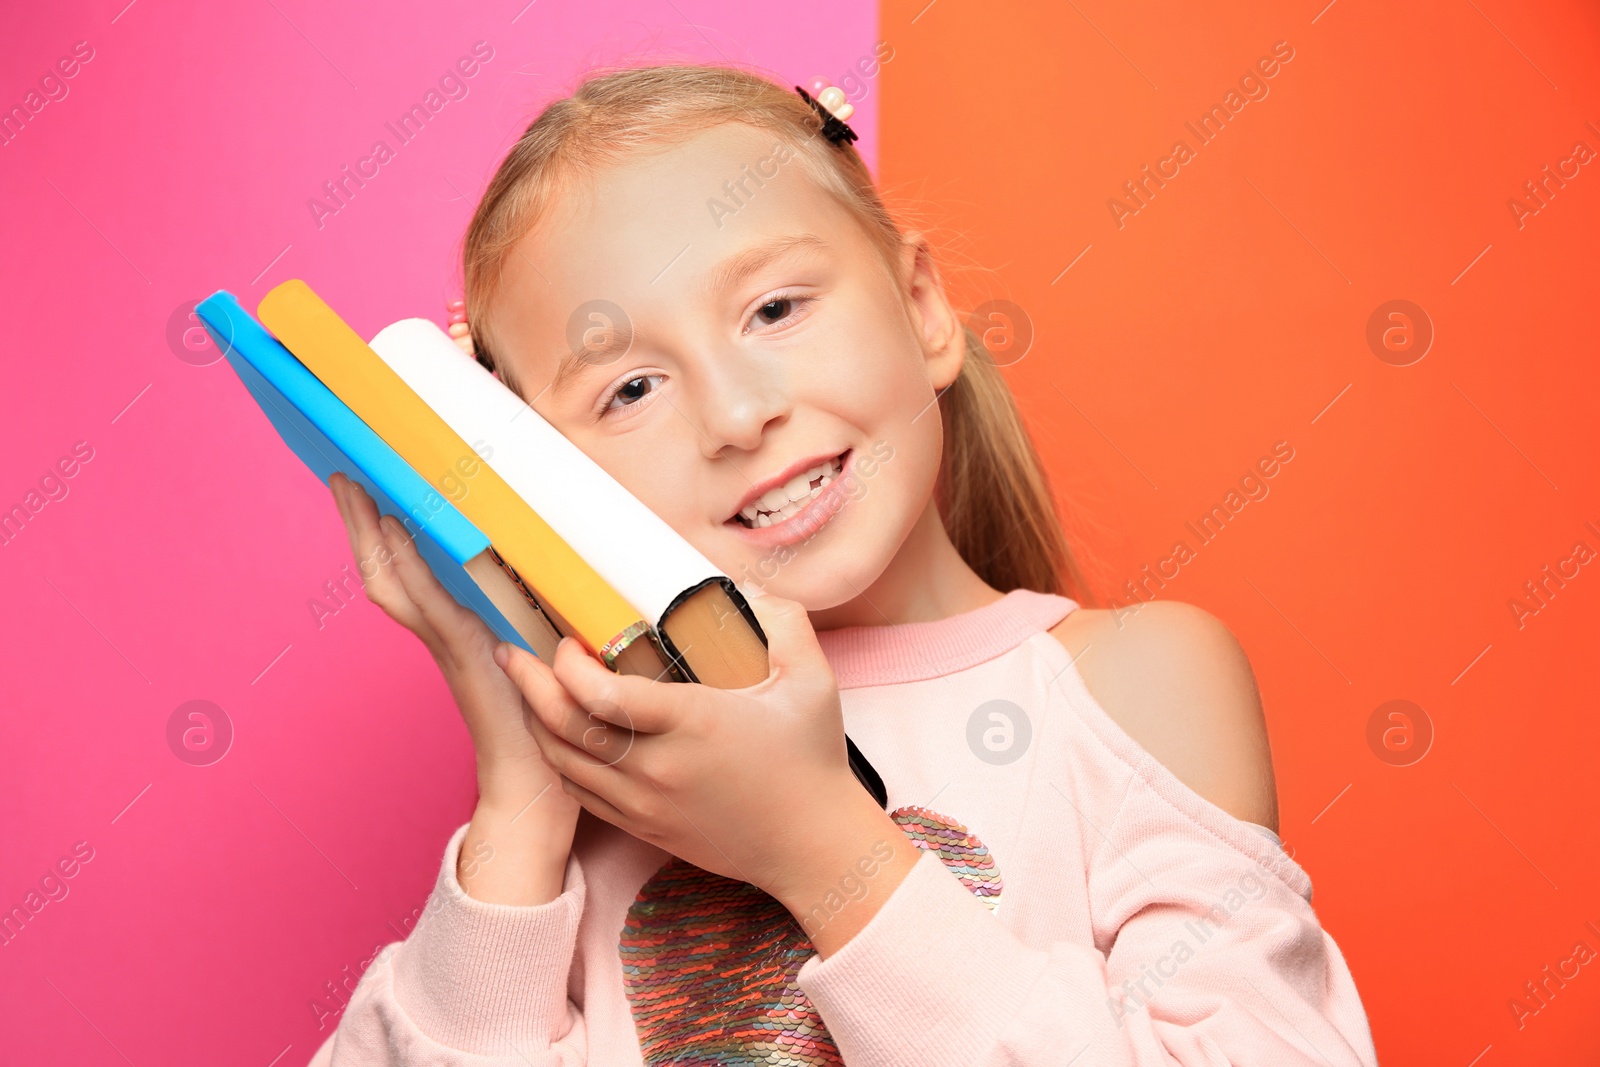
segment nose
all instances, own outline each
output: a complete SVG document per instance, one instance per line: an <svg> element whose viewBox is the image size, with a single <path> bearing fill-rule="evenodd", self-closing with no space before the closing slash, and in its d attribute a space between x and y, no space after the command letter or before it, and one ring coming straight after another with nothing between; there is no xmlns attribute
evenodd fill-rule
<svg viewBox="0 0 1600 1067"><path fill-rule="evenodd" d="M765 358L734 348L707 361L702 380L700 414L702 448L707 458L716 458L729 448L747 452L756 450L768 429L782 422L790 414L792 403L786 369L777 359Z"/></svg>

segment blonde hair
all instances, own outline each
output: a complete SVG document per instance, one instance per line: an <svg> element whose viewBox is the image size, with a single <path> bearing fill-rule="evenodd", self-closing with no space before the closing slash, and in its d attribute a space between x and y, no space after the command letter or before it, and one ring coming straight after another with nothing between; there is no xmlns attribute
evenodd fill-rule
<svg viewBox="0 0 1600 1067"><path fill-rule="evenodd" d="M596 70L570 96L550 102L524 132L494 173L468 225L463 247L464 301L480 362L497 370L494 304L514 244L531 231L566 185L624 160L632 153L667 147L721 123L738 122L769 133L786 142L810 177L857 220L888 263L895 263L903 237L857 151L850 145L837 146L819 135L821 118L798 94L756 74L730 67L674 64ZM967 350L961 374L939 397L945 442L935 497L948 534L961 556L986 583L1002 592L1023 588L1091 602L1084 578L1065 540L1049 483L1009 388L986 348L971 329L964 328ZM503 381L517 389L505 366L497 367Z"/></svg>

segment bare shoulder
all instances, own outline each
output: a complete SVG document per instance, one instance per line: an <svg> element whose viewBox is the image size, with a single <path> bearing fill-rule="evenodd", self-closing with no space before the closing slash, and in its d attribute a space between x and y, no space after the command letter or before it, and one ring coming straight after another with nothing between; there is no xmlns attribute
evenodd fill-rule
<svg viewBox="0 0 1600 1067"><path fill-rule="evenodd" d="M1278 829L1277 799L1267 731L1254 675L1241 645L1221 621L1201 608L1180 602L1152 601L1126 612L1078 608L1050 631L1071 655L1087 688L1104 710L1125 732L1196 793L1239 819Z"/></svg>

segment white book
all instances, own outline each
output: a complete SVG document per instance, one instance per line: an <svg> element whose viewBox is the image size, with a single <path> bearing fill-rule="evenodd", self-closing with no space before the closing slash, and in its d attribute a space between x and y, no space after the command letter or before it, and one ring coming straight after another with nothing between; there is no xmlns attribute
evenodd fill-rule
<svg viewBox="0 0 1600 1067"><path fill-rule="evenodd" d="M455 342L431 320L409 317L385 327L370 342L371 349L461 438L480 451L484 461L653 628L669 652L688 668L691 679L724 688L743 688L767 678L766 641L752 612L730 578Z"/></svg>

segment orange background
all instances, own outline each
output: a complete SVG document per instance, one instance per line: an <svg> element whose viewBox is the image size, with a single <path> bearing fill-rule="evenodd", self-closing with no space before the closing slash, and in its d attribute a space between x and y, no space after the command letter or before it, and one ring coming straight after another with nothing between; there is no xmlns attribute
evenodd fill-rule
<svg viewBox="0 0 1600 1067"><path fill-rule="evenodd" d="M1578 2L1529 8L1494 0L1402 7L1355 2L1222 5L1221 11L1092 1L1019 7L885 0L880 34L896 51L883 70L881 177L889 193L925 213L964 306L999 297L1019 304L1037 332L1031 349L1006 371L1050 470L1074 546L1100 598L1128 602L1125 584L1186 540L1196 552L1158 596L1198 604L1227 622L1252 658L1269 720L1285 842L1314 879L1314 905L1353 969L1383 1062L1502 1065L1591 1062L1600 1049L1600 956L1538 1006L1523 988L1585 944L1600 953L1593 770L1599 745L1593 670L1600 619L1600 561L1589 562L1521 625L1507 604L1582 543L1600 550L1593 317L1600 157L1519 225L1507 202L1582 142L1600 152L1600 13ZM1432 349L1408 367L1380 361L1365 339L1369 315L1391 298L1414 301L1434 324ZM1387 765L1366 742L1368 717L1391 698L1419 704L1435 731L1431 749L1412 765ZM1186 130L1281 40L1295 53L1207 146ZM1282 440L1295 455L1208 545L1187 530ZM1181 139L1196 155L1119 228L1106 204Z"/></svg>

